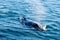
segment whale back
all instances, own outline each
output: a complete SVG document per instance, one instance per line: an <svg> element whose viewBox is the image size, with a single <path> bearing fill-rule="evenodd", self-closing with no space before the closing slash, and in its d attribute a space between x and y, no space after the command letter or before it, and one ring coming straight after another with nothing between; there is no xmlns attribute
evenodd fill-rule
<svg viewBox="0 0 60 40"><path fill-rule="evenodd" d="M21 23L27 26L30 26L36 28L38 30L44 30L45 32L46 28L46 25L41 24L38 22L27 19L24 17L20 17L19 19Z"/></svg>

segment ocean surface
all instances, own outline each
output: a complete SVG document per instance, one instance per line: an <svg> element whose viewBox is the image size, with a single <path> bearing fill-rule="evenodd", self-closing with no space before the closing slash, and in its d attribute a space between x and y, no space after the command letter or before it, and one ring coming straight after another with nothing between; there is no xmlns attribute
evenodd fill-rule
<svg viewBox="0 0 60 40"><path fill-rule="evenodd" d="M60 40L60 0L0 0L0 40ZM36 21L45 25L46 25L47 28L46 29L48 30L44 31L39 31L33 28L34 27L30 28L26 26L24 25L23 25L19 22L18 18L22 17L23 15L27 16L25 17L34 21Z"/></svg>

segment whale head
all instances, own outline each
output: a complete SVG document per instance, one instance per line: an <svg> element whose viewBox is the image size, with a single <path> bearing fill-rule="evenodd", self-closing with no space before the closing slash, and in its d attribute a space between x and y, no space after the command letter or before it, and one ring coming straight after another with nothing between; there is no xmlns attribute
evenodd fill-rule
<svg viewBox="0 0 60 40"><path fill-rule="evenodd" d="M46 30L46 25L41 24L40 26L39 24L39 28L44 31Z"/></svg>
<svg viewBox="0 0 60 40"><path fill-rule="evenodd" d="M34 22L39 26L37 26L38 30L40 30L45 31L46 29L46 25L42 24L38 22Z"/></svg>
<svg viewBox="0 0 60 40"><path fill-rule="evenodd" d="M42 25L43 32L44 31L46 30L46 25Z"/></svg>

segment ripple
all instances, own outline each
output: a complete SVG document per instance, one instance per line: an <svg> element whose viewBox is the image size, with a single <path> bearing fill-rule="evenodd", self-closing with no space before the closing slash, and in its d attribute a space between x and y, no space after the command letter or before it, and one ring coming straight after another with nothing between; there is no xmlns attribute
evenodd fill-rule
<svg viewBox="0 0 60 40"><path fill-rule="evenodd" d="M7 0L3 1L5 0L0 0L0 40L60 40L60 17L59 4L58 0L38 0L40 1L34 0L30 0L32 1L26 0L13 0L15 1L11 0ZM46 24L47 28L47 30L45 31L39 31L33 28L31 28L21 24L18 19L19 18L23 16L24 16L25 14L26 18L32 19L32 20L43 23L44 24Z"/></svg>

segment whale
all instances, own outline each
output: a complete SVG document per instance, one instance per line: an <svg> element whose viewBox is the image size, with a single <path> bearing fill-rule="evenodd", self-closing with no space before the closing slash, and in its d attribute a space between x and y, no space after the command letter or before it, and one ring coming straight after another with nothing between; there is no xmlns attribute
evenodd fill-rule
<svg viewBox="0 0 60 40"><path fill-rule="evenodd" d="M38 22L34 21L30 19L24 18L26 17L20 17L22 18L17 18L19 19L21 24L28 26L33 27L38 30L42 30L45 31L46 29L46 25L41 24Z"/></svg>

